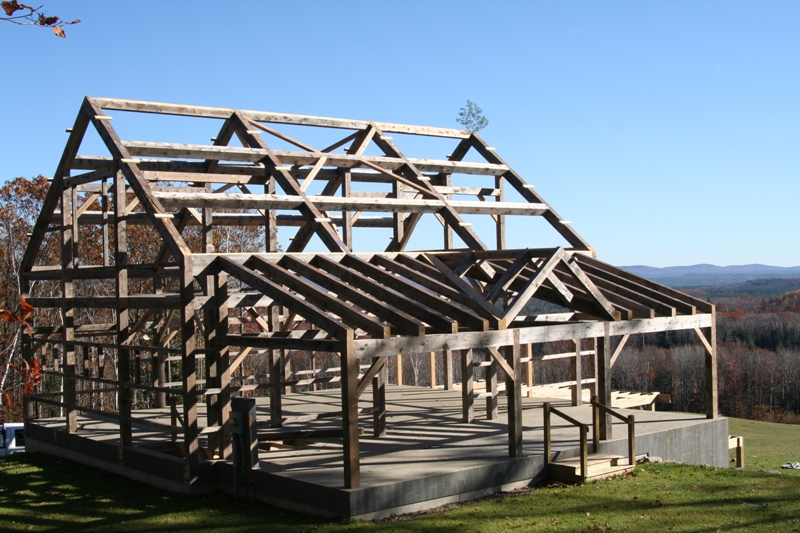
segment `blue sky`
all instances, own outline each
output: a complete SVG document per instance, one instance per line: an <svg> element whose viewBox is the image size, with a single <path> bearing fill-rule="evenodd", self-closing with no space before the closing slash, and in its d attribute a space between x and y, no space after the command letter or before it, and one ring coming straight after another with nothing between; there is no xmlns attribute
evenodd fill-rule
<svg viewBox="0 0 800 533"><path fill-rule="evenodd" d="M5 96L0 115L0 179L53 173L83 95L101 96L454 127L458 109L470 98L481 106L491 125L480 133L598 252L598 258L619 265L749 264L800 265L800 36L800 2L695 1L691 2L486 2L456 1L350 2L58 1L44 2L47 13L83 22L66 28L67 39L57 39L45 29L0 25L0 45L5 52L1 77ZM521 248L562 244L531 239L526 231L514 230L508 244Z"/></svg>

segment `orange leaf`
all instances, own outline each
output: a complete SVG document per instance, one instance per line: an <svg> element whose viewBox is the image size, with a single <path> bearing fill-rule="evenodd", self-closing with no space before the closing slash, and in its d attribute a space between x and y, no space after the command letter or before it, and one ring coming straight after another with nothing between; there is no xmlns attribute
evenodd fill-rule
<svg viewBox="0 0 800 533"><path fill-rule="evenodd" d="M11 16L18 10L24 9L18 4L17 0L13 0L11 1L3 1L0 5L5 12L7 16Z"/></svg>
<svg viewBox="0 0 800 533"><path fill-rule="evenodd" d="M20 295L19 301L20 299L20 307L22 314L21 321L25 322L33 315L34 309L33 305L28 304L24 297Z"/></svg>
<svg viewBox="0 0 800 533"><path fill-rule="evenodd" d="M62 27L58 26L53 26L53 30L54 34L58 37L65 38L66 36L64 31Z"/></svg>
<svg viewBox="0 0 800 533"><path fill-rule="evenodd" d="M9 394L5 393L3 393L2 399L2 403L7 407L12 407L13 403L11 398Z"/></svg>

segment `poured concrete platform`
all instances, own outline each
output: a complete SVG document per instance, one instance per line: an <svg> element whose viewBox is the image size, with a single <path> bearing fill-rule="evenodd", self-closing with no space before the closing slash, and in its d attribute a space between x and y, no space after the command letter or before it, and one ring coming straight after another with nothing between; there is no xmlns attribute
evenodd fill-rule
<svg viewBox="0 0 800 533"><path fill-rule="evenodd" d="M372 415L368 412L359 417L365 432L360 439L361 488L344 490L341 438L317 438L296 442L294 447L259 452L260 466L248 473L243 485L234 491L232 465L222 461L207 461L193 470L187 483L183 479L182 459L153 451L169 442L169 434L151 428L135 427L134 447L120 451L115 425L90 417L80 417L81 431L76 435L65 435L62 420L48 419L29 424L29 448L67 457L173 490L196 494L216 489L243 494L277 505L318 514L360 518L375 518L424 509L535 483L544 477L542 398L523 398L523 459L509 459L505 401L501 397L498 419L486 420L485 401L476 399L476 420L469 425L461 421L461 392L406 387L387 386L387 436L372 438ZM685 463L728 466L728 419L707 420L703 415L621 409L622 414L635 414L637 452ZM340 390L285 395L282 401L283 415L288 417L337 412L341 408ZM556 417L552 418L554 459L578 455L578 429ZM598 453L627 454L627 427L614 419L612 440L601 442ZM322 418L316 420L285 424L284 429L340 429L340 418ZM583 423L591 424L591 410L588 406L570 407L562 400L554 400L554 405ZM134 417L169 423L167 410L137 411ZM268 398L257 399L258 420L269 420ZM365 396L358 406L368 411L371 405ZM258 428L261 433L269 430L265 423Z"/></svg>

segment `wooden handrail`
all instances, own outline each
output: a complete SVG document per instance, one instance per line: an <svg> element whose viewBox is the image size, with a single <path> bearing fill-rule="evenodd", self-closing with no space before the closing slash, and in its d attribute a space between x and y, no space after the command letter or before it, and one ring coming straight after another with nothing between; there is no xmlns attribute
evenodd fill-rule
<svg viewBox="0 0 800 533"><path fill-rule="evenodd" d="M545 465L549 465L552 451L551 434L551 414L555 414L580 429L580 475L582 482L585 482L588 470L588 448L587 443L589 426L580 422L551 406L550 401L543 404L545 440L544 445Z"/></svg>
<svg viewBox="0 0 800 533"><path fill-rule="evenodd" d="M635 465L636 459L635 422L634 414L626 416L616 412L611 408L599 402L599 396L594 396L590 402L593 408L592 410L593 442L595 452L596 454L599 448L600 435L599 426L600 412L608 414L626 423L628 427L628 445L629 465Z"/></svg>

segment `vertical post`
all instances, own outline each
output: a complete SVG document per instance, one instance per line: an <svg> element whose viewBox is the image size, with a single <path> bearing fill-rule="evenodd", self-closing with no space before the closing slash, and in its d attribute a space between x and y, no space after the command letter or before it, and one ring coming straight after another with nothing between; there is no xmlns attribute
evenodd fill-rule
<svg viewBox="0 0 800 533"><path fill-rule="evenodd" d="M506 224L505 215L495 215L496 223L496 234L497 250L504 250L506 247ZM502 176L496 176L495 181L495 186L498 191L497 202L503 202L505 197L504 194L504 188L505 178Z"/></svg>
<svg viewBox="0 0 800 533"><path fill-rule="evenodd" d="M435 390L436 386L436 352L431 351L429 354L430 378L430 388Z"/></svg>
<svg viewBox="0 0 800 533"><path fill-rule="evenodd" d="M599 403L607 407L611 408L611 379L610 354L611 356L610 336L608 332L608 324L606 324L604 336L596 339L596 347L598 362L597 368L598 372L597 384ZM610 415L604 412L600 412L600 440L608 440L612 438L612 423Z"/></svg>
<svg viewBox="0 0 800 533"><path fill-rule="evenodd" d="M359 440L358 419L358 398L357 394L359 366L355 351L355 338L354 331L348 330L342 344L341 352L342 402L343 446L344 474L344 485L346 489L358 488L360 484Z"/></svg>
<svg viewBox="0 0 800 533"><path fill-rule="evenodd" d="M473 360L474 356L472 348L461 351L462 373L462 420L466 423L471 423L474 419L474 371Z"/></svg>
<svg viewBox="0 0 800 533"><path fill-rule="evenodd" d="M588 439L587 434L588 430L588 426L584 425L579 425L580 437L580 451L581 473L581 480L585 482L588 472Z"/></svg>
<svg viewBox="0 0 800 533"><path fill-rule="evenodd" d="M449 250L453 249L453 229L446 219L443 219L443 250ZM444 174L443 177L444 185L448 187L452 186L452 175L448 174ZM443 194L444 198L448 201L452 199L452 195L448 194Z"/></svg>
<svg viewBox="0 0 800 533"><path fill-rule="evenodd" d="M110 266L110 252L109 217L109 203L108 199L109 191L109 184L105 178L101 182L101 200L102 226L102 244L103 248L102 253L103 266Z"/></svg>
<svg viewBox="0 0 800 533"><path fill-rule="evenodd" d="M374 437L381 437L386 435L386 381L388 373L387 370L387 358L382 358L380 369L372 381L373 403L373 433Z"/></svg>
<svg viewBox="0 0 800 533"><path fill-rule="evenodd" d="M526 354L527 360L526 364L526 368L527 388L528 386L527 395L529 397L533 397L534 376L533 357L533 344L526 344Z"/></svg>
<svg viewBox="0 0 800 533"><path fill-rule="evenodd" d="M353 244L352 219L350 211L342 211L342 239L345 245L349 250L353 250ZM348 199L351 195L351 174L350 170L341 170L342 182L342 196Z"/></svg>
<svg viewBox="0 0 800 533"><path fill-rule="evenodd" d="M635 465L636 461L636 449L635 426L635 420L634 415L628 415L628 431L629 465Z"/></svg>
<svg viewBox="0 0 800 533"><path fill-rule="evenodd" d="M197 415L197 374L194 308L194 280L191 254L178 259L180 266L180 300L181 361L183 392L183 417L185 425L184 437L186 453L184 474L187 481L193 476L193 466L200 461L199 434Z"/></svg>
<svg viewBox="0 0 800 533"><path fill-rule="evenodd" d="M514 330L514 344L503 348L506 360L512 368L513 372L513 376L506 376L506 391L508 403L509 457L518 458L523 457L522 409L521 394L521 374L519 330Z"/></svg>
<svg viewBox="0 0 800 533"><path fill-rule="evenodd" d="M270 423L271 427L282 427L282 409L281 405L282 393L282 388L278 385L281 380L281 369L280 350L276 349L268 349L268 380L270 385L269 389ZM267 310L269 331L274 332L280 330L279 319L279 307L276 305L270 305Z"/></svg>
<svg viewBox="0 0 800 533"><path fill-rule="evenodd" d="M486 400L487 420L493 420L498 417L497 386L497 364L492 359L487 351L485 358L490 364L486 367Z"/></svg>
<svg viewBox="0 0 800 533"><path fill-rule="evenodd" d="M599 397L596 395L592 395L592 426L593 448L594 453L599 453L600 430L599 432L600 414L600 408L596 405L599 401Z"/></svg>
<svg viewBox="0 0 800 533"><path fill-rule="evenodd" d="M581 345L581 339L574 339L573 341L575 345L575 357L570 359L570 365L571 379L575 381L571 391L572 406L582 406L582 368Z"/></svg>
<svg viewBox="0 0 800 533"><path fill-rule="evenodd" d="M544 453L545 465L549 465L551 460L552 451L551 434L551 413L550 415L551 405L549 402L544 402L543 407L544 440Z"/></svg>
<svg viewBox="0 0 800 533"><path fill-rule="evenodd" d="M589 368L588 377L595 380L589 387L590 391L590 397L597 395L597 360L596 339L590 339L589 344L590 348L593 353L589 358Z"/></svg>
<svg viewBox="0 0 800 533"><path fill-rule="evenodd" d="M718 407L717 357L716 326L716 312L714 308L712 311L712 322L711 327L702 329L702 333L706 340L709 346L704 346L705 358L704 356L705 370L705 397L706 414L707 418L712 419L719 417Z"/></svg>
<svg viewBox="0 0 800 533"><path fill-rule="evenodd" d="M76 201L76 193L74 187L68 187L62 193L62 228L61 232L62 276L62 294L65 302L62 311L64 332L63 336L64 342L62 352L63 390L63 401L65 405L66 429L67 433L75 433L77 429L77 420L75 382L75 368L76 362L74 340L74 317L75 311L71 301L74 297L73 270L76 264L78 231L77 218L75 211Z"/></svg>
<svg viewBox="0 0 800 533"><path fill-rule="evenodd" d="M131 395L126 383L130 378L130 352L124 345L129 334L129 310L121 305L117 312L117 333L118 397L117 401L120 420L119 424L120 438L119 460L122 461L123 449L132 445L131 404ZM125 180L122 172L118 171L115 175L114 184L114 208L115 250L114 263L116 274L116 284L115 295L119 302L128 297L127 255L128 251L126 216L127 201L125 189Z"/></svg>
<svg viewBox="0 0 800 533"><path fill-rule="evenodd" d="M210 276L207 281L213 284L213 305L205 311L208 321L206 326L207 344L206 358L207 380L207 388L220 390L216 394L209 395L208 412L208 426L217 426L221 428L217 439L212 439L213 434L209 436L210 448L218 450L220 459L228 459L232 454L230 414L231 408L230 375L229 364L230 360L229 349L226 338L228 332L227 281L227 274L221 273L215 276Z"/></svg>
<svg viewBox="0 0 800 533"><path fill-rule="evenodd" d="M453 354L452 350L447 349L442 351L443 359L443 379L444 381L443 386L445 390L453 390L453 369L452 360Z"/></svg>
<svg viewBox="0 0 800 533"><path fill-rule="evenodd" d="M275 209L270 208L265 213L265 244L266 252L278 252L278 244L277 235L278 231L277 222L277 213ZM270 175L264 186L264 192L267 194L276 194L276 183L274 177Z"/></svg>
<svg viewBox="0 0 800 533"><path fill-rule="evenodd" d="M399 387L403 385L403 358L402 354L396 354L396 383Z"/></svg>

